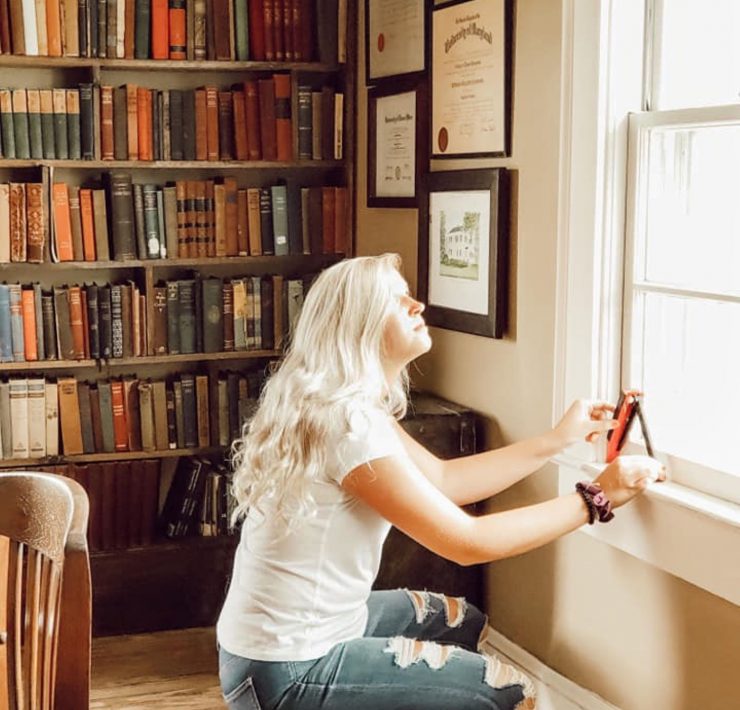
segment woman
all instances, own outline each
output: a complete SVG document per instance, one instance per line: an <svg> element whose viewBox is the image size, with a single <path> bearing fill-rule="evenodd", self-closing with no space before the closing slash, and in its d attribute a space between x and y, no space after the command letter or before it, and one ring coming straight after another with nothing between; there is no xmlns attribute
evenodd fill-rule
<svg viewBox="0 0 740 710"><path fill-rule="evenodd" d="M488 625L484 615L463 599L406 590L370 592L386 535L393 524L433 552L463 565L492 561L531 550L610 512L664 475L660 463L646 457L619 458L598 477L599 486L524 508L475 518L459 506L490 497L541 467L552 455L582 438L592 439L612 426L608 405L577 401L550 433L508 447L450 461L439 460L405 433L397 422L407 407L407 365L432 346L422 315L424 306L410 296L395 254L346 260L322 272L310 290L284 360L266 384L259 407L242 440L235 444L237 517L245 517L229 592L218 623L221 685L229 708L256 710L446 710L534 708L532 684L517 671L477 652Z"/></svg>

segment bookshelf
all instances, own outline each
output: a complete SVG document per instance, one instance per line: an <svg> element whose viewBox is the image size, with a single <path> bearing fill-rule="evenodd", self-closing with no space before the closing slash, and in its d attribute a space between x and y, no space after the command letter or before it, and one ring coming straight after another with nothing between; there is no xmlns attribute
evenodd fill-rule
<svg viewBox="0 0 740 710"><path fill-rule="evenodd" d="M147 59L87 56L30 56L8 53L4 28L0 25L0 89L31 92L52 89L73 90L89 84L93 93L92 134L87 135L88 158L9 156L1 139L0 184L39 184L43 186L44 252L40 263L3 258L3 239L12 239L11 217L5 216L0 193L0 285L19 285L22 291L56 295L79 285L84 295L88 285L130 288L136 305L130 305L129 350L116 356L93 356L89 321L84 319L85 341L74 357L62 357L58 310L54 311L56 359L14 357L0 362L0 386L19 380L38 380L57 385L73 378L79 396L83 385L100 396L102 383L161 383L168 396L174 383L207 375L208 441L198 428L198 445L186 445L170 431L169 445L145 448L129 430L126 448L102 451L98 440L82 449L68 448L63 425L55 423L59 448L43 455L14 456L0 447L0 471L37 468L78 477L91 495L92 526L120 525L128 509L140 517L145 495L132 480L142 470L157 471L158 509L166 499L168 485L181 460L212 460L216 466L227 454L218 388L223 381L239 384L239 408L243 403L243 382L253 402L258 374L282 354L278 323L272 325L266 347L255 341L245 347L227 347L227 334L217 350L204 352L205 310L195 313L201 333L194 352L172 352L169 340L163 353L155 313L155 288L194 280L197 290L208 280L220 279L223 285L255 278L254 284L301 282L306 288L309 276L353 253L356 93L356 0L276 0L275 5L308 7L313 15L313 51L306 61L199 59ZM126 633L213 623L221 604L236 540L234 536L209 534L167 538L158 527L153 534L141 520L114 534L115 543L91 546L95 634ZM234 132L230 155L219 142L217 158L173 160L165 154L165 121L162 104L148 116L153 122L159 110L159 129L151 135L159 153L146 161L129 156L104 159L101 87L137 86L146 89L154 103L176 91L184 95L210 86L235 98L241 83L280 76L289 77L290 156L286 159L237 159ZM164 214L159 214L160 253L156 259L135 244L136 253L125 259L113 259L117 237L109 174L127 174L132 186L155 185L158 192L181 181L200 184L211 190L229 180L238 192L284 185L288 188L289 229L302 229L301 240L291 242L289 253L254 252L251 243L237 254L214 253L218 215L210 202L209 252L166 239ZM105 190L108 259L81 253L76 247L73 258L57 260L49 245L60 240L52 186L64 183L72 196L78 189ZM342 97L341 156L301 155L299 86L318 94L327 87ZM334 218L335 240L343 224L344 235L335 249L323 249L304 213L308 198L300 190L328 188L347 188L343 216ZM346 57L338 62L336 42L341 42L340 22L346 23ZM100 480L105 472L110 487L103 507ZM213 3L236 13L237 0ZM14 434L12 424L0 428L5 443ZM141 391L138 403L124 405L135 407L142 428ZM229 124L218 124L223 138L223 125L239 131L235 115ZM233 403L230 399L228 428L233 435ZM242 0L248 13L261 2ZM185 5L188 13L200 3L196 0ZM288 338L289 325L283 322L282 338ZM0 107L0 119L8 119L8 109ZM221 300L221 329L226 321ZM153 352L158 335L161 351ZM81 412L80 430L87 425ZM188 25L188 53L192 38ZM132 223L134 236L140 226Z"/></svg>

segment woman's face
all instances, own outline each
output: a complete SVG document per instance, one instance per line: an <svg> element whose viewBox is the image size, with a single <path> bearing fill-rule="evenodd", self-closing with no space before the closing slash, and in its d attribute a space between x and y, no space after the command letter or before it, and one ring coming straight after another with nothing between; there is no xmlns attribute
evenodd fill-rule
<svg viewBox="0 0 740 710"><path fill-rule="evenodd" d="M410 296L406 282L399 275L398 282L393 284L395 300L395 305L385 324L383 357L384 361L393 367L401 368L431 348L431 338L422 315L425 305Z"/></svg>

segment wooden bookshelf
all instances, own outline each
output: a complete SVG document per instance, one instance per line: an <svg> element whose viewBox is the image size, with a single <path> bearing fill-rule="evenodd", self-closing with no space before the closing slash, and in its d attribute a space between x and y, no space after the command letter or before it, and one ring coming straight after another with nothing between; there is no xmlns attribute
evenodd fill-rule
<svg viewBox="0 0 740 710"><path fill-rule="evenodd" d="M192 90L208 83L226 91L238 81L280 74L290 75L293 161L238 160L101 160L101 105L96 106L94 160L46 159L0 159L0 182L44 182L48 191L55 181L83 187L100 183L103 172L131 173L134 183L172 184L176 180L215 180L220 176L236 178L239 189L271 186L284 181L298 187L342 186L347 188L348 256L354 253L356 145L357 0L347 0L347 62L209 61L22 56L0 54L3 88L75 88L81 84L120 86L129 83L153 90ZM116 548L95 553L92 557L95 634L125 633L213 624L223 599L236 541L236 536L161 539L147 547ZM94 280L115 283L132 280L146 297L147 343L153 343L153 289L160 282L189 278L191 273L226 278L279 275L287 279L313 274L341 259L344 254L306 254L151 259L141 258L123 261L72 261L56 263L0 263L0 282L29 284L38 281L46 291L52 286L83 284ZM0 380L22 379L28 372L46 376L47 381L67 374L82 382L128 374L136 378L172 379L195 370L212 375L220 369L242 375L247 371L264 369L265 361L281 357L278 350L244 350L223 352L94 359L0 363ZM317 92L328 86L344 95L342 160L298 159L298 86L307 85ZM222 458L229 447L212 446L148 451L124 451L27 458L0 459L0 470L70 464L90 465L89 470L114 462L161 460L162 468L175 466L173 459L188 456ZM47 192L48 218L54 220Z"/></svg>

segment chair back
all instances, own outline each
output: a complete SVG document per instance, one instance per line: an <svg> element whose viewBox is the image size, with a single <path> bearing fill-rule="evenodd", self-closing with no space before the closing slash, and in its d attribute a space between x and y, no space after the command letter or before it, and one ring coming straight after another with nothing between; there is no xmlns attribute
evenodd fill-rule
<svg viewBox="0 0 740 710"><path fill-rule="evenodd" d="M73 481L56 475L25 472L0 473L0 710L59 710L63 707L83 710L89 706L90 602L89 562L85 540L88 510L87 498L83 489ZM81 604L70 597L81 594ZM76 642L82 647L76 649L70 644ZM79 665L77 669L70 668L71 663Z"/></svg>

